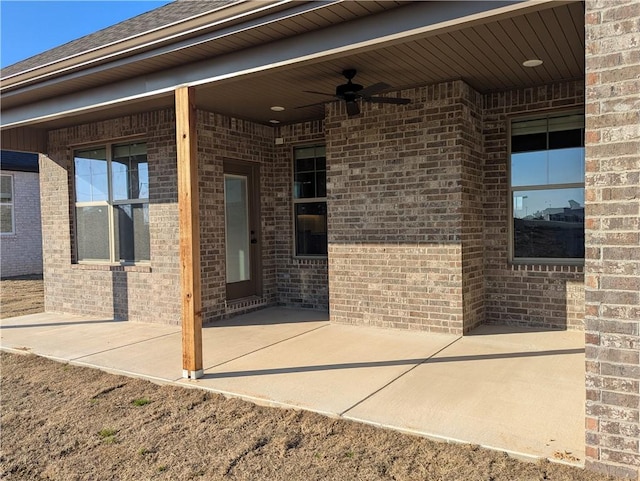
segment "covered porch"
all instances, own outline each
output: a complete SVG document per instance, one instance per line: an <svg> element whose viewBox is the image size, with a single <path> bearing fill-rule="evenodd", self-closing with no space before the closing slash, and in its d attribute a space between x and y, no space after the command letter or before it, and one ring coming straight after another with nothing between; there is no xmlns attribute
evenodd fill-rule
<svg viewBox="0 0 640 481"><path fill-rule="evenodd" d="M11 339L13 349L24 348L80 363L107 356L100 366L170 382L182 382L271 403L302 407L411 431L543 456L585 459L591 468L635 478L638 472L638 266L638 204L637 6L634 2L508 1L500 2L328 2L245 2L182 22L176 32L161 28L141 32L134 44L93 45L77 55L9 73L2 85L3 147L40 153L46 309L83 316L65 321L53 314L3 329L3 347L15 334L31 332L32 337ZM95 263L78 256L78 200L73 168L76 154L88 147L109 149L137 141L145 143L149 198L134 200L148 210L147 254L142 261L115 255L114 216L109 217L110 255ZM584 118L577 141L584 147L584 177L556 183L557 190L580 189L585 199L568 196L561 204L533 208L531 191L543 192L544 182L513 183L513 129L532 119L548 126L566 113ZM251 164L259 176L259 219L255 238L260 260L254 297L230 299L227 288L224 192L228 160ZM327 256L303 257L295 249L295 148L325 146L326 196L313 198L326 218ZM583 252L573 252L571 262L534 259L515 263L515 212L524 212L520 228L526 238L537 221L584 223ZM329 308L330 316L305 318L306 322L269 321L270 309L233 321L224 320L232 313L273 306ZM381 97L376 101L344 95L344 72L355 69L361 90ZM108 209L120 208L110 193ZM113 322L114 317L141 323Z"/></svg>
<svg viewBox="0 0 640 481"><path fill-rule="evenodd" d="M184 381L180 368L182 335L177 327L45 313L1 320L1 349L12 352L31 353L75 364L160 382L204 389L269 405L308 410L447 441L476 444L527 458L545 458L579 465L584 463L584 334L483 325L466 336L415 332L331 324L325 312L271 307L203 328L203 378Z"/></svg>

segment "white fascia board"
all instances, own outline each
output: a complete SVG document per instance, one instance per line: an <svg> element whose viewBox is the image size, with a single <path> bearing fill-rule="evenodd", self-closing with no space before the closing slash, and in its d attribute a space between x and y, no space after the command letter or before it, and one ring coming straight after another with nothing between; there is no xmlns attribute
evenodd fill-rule
<svg viewBox="0 0 640 481"><path fill-rule="evenodd" d="M326 57L345 55L359 49L374 48L381 45L405 40L417 36L446 30L488 18L550 3L546 0L538 1L462 1L418 2L380 14L333 26L209 60L111 84L107 86L45 100L7 110L2 113L2 130L59 118L72 114L100 109L126 101L159 95L173 90L179 86L196 86L309 61L320 61Z"/></svg>
<svg viewBox="0 0 640 481"><path fill-rule="evenodd" d="M295 6L285 11L266 15L257 19L248 21L239 26L228 27L213 32L166 45L161 46L151 51L136 54L122 58L115 59L108 63L85 68L65 74L65 75L31 84L30 82L26 85L16 89L14 84L4 88L0 85L0 92L2 92L2 98L7 99L17 95L22 95L31 91L37 90L42 87L61 84L68 80L98 73L113 68L132 64L136 62L163 56L162 55L179 51L183 49L218 40L238 33L274 23L312 11L320 9L333 4L342 2L344 0L316 0L312 2ZM118 51L118 55L131 53L127 50ZM84 65L78 64L73 67L84 67ZM287 3L291 0L287 0L279 4ZM170 38L166 36L163 40ZM9 90L7 93L2 90Z"/></svg>
<svg viewBox="0 0 640 481"><path fill-rule="evenodd" d="M238 0L232 3L213 9L207 12L127 37L38 66L1 78L4 85L0 86L0 91L26 83L43 80L51 76L56 76L65 71L72 71L116 57L158 44L173 40L186 35L190 35L197 31L226 23L276 7L290 2L292 0L280 0L273 3L265 2L257 8L253 7L237 14L214 21L210 21L193 28L179 30L179 26L230 10L239 5L245 5L247 0ZM178 33L173 33L176 29Z"/></svg>

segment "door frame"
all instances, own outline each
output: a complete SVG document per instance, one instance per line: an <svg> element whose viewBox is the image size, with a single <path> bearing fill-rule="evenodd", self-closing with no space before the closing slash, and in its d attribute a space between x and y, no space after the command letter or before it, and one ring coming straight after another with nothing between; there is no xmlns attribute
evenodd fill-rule
<svg viewBox="0 0 640 481"><path fill-rule="evenodd" d="M225 221L224 225L225 231L225 277L226 299L230 301L255 296L260 297L262 293L263 282L262 261L261 209L260 197L260 163L231 159L223 159L223 193L224 191L224 178L225 174L247 176L247 195L249 215L249 230L254 233L256 243L252 243L250 238L250 277L251 281L249 285L245 284L240 287L238 283L226 284L226 199L223 194Z"/></svg>

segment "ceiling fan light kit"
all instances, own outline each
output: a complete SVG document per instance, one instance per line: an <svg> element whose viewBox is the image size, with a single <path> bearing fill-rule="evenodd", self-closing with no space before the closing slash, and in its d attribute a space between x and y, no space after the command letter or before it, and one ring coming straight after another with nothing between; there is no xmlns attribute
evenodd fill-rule
<svg viewBox="0 0 640 481"><path fill-rule="evenodd" d="M357 73L356 69L345 69L342 73L347 80L347 84L338 85L334 94L328 94L323 92L309 91L304 92L309 93L330 96L338 100L345 102L348 116L358 115L360 113L359 100L365 102L383 104L405 105L410 103L410 99L406 98L386 97L376 97L375 95L390 89L391 85L381 82L372 85L366 88L359 84L353 83L353 79ZM304 108L312 106L321 105L328 102L321 102L298 107L299 108Z"/></svg>

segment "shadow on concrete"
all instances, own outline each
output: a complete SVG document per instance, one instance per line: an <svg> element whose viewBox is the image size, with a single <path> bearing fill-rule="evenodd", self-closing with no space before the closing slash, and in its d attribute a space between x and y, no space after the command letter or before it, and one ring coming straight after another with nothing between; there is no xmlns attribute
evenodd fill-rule
<svg viewBox="0 0 640 481"><path fill-rule="evenodd" d="M202 379L213 379L267 375L322 371L345 369L353 369L383 367L405 365L431 364L455 362L463 362L501 359L563 355L584 354L585 349L581 348L575 349L566 349L539 351L506 353L489 354L462 356L439 357L435 358L421 358L380 361L347 363L281 368L215 373L205 373Z"/></svg>
<svg viewBox="0 0 640 481"><path fill-rule="evenodd" d="M248 314L239 314L231 318L218 321L214 321L203 325L204 329L224 327L241 327L258 325L263 326L281 324L299 324L323 322L329 322L329 316L328 312L321 312L313 310L308 310L309 314L318 312L317 316L310 317L309 319L301 319L299 314L300 310L292 311L292 315L288 316L282 316L267 310L272 308L268 308ZM266 310L270 315L263 315Z"/></svg>
<svg viewBox="0 0 640 481"><path fill-rule="evenodd" d="M54 322L50 323L28 324L8 324L2 323L2 329L34 328L51 327L60 327L78 325L106 324L121 323L125 323L128 321L124 320L110 319L112 320L90 320L76 321Z"/></svg>

